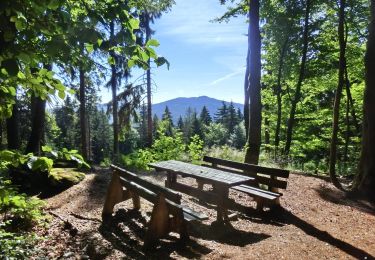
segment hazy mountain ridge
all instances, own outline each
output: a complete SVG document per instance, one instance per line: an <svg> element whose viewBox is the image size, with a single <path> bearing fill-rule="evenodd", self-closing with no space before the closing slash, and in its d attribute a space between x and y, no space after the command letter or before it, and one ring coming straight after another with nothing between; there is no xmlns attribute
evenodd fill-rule
<svg viewBox="0 0 375 260"><path fill-rule="evenodd" d="M189 107L196 111L199 115L204 105L209 111L212 118L215 114L217 112L218 108L222 107L223 101L221 100L216 99L205 96L201 96L199 97L188 97L190 98L182 97L176 98L152 105L152 113L157 115L159 119L161 118L167 105L172 115L174 121L176 122L180 116L184 117L188 108ZM233 102L236 111L239 108L243 113L243 104ZM228 105L231 103L224 101Z"/></svg>

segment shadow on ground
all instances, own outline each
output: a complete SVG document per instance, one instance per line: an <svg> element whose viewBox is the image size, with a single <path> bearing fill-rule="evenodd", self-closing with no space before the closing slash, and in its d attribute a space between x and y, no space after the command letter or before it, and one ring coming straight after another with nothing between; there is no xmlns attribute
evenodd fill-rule
<svg viewBox="0 0 375 260"><path fill-rule="evenodd" d="M129 210L119 209L109 222L102 224L99 229L100 234L108 241L112 244L113 248L120 251L130 258L143 259L151 259L155 258L160 259L171 259L170 255L174 252L183 257L189 258L198 258L211 252L209 248L199 244L192 239L185 242L180 242L178 236L171 235L164 239L161 239L159 244L155 250L145 251L143 247L143 242L145 237L146 231L145 227L147 222L145 217L138 211L134 210Z"/></svg>
<svg viewBox="0 0 375 260"><path fill-rule="evenodd" d="M363 212L370 214L375 215L375 204L371 204L371 203L361 199L361 198L358 194L350 193L346 193L342 191L336 189L332 189L328 187L320 186L322 187L316 188L315 189L315 190L321 198L332 203L347 206L353 207Z"/></svg>
<svg viewBox="0 0 375 260"><path fill-rule="evenodd" d="M281 207L269 212L267 218L272 218L280 223L289 224L293 225L300 229L307 234L333 246L357 259L375 259L375 256L373 256L363 250L356 247L348 243L333 236L327 232L319 229L295 215L289 211Z"/></svg>

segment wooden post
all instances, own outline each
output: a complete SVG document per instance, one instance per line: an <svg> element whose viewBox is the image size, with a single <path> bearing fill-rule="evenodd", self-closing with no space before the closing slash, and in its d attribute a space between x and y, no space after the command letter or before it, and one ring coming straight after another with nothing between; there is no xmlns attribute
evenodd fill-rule
<svg viewBox="0 0 375 260"><path fill-rule="evenodd" d="M169 223L169 213L164 194L161 193L158 197L153 209L150 221L148 225L149 225L146 235L144 243L144 248L151 248L154 246L158 239L168 234L170 226Z"/></svg>
<svg viewBox="0 0 375 260"><path fill-rule="evenodd" d="M140 202L140 198L138 194L134 192L132 192L131 197L133 202L133 206L135 210L139 210L141 206Z"/></svg>
<svg viewBox="0 0 375 260"><path fill-rule="evenodd" d="M122 201L124 197L123 190L122 186L120 182L120 178L117 172L113 171L111 180L106 194L104 206L103 205L102 218L103 220L106 219L112 215L114 206L118 203Z"/></svg>
<svg viewBox="0 0 375 260"><path fill-rule="evenodd" d="M279 197L274 201L273 205L275 205L279 206L280 204L280 197ZM278 193L279 191L279 189L274 187L271 187L269 190L273 192L274 192ZM271 175L271 179L277 180L277 177Z"/></svg>

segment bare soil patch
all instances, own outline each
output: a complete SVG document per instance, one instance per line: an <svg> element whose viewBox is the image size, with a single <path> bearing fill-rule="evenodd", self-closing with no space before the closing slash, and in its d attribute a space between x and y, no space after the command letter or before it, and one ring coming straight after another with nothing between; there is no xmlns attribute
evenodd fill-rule
<svg viewBox="0 0 375 260"><path fill-rule="evenodd" d="M191 240L184 244L180 243L176 233L162 240L158 248L150 252L145 252L142 248L145 231L145 224L149 219L153 206L143 199L141 213L132 211L131 201L121 203L117 206L112 222L104 225L101 221L101 212L107 187L110 179L110 170L102 170L87 175L84 181L57 195L46 200L48 206L47 210L54 214L48 229L37 230L39 234L47 237L37 245L36 259L41 257L65 259L165 259L197 258L210 259L356 259L375 259L374 233L375 212L372 206L364 202L347 197L325 180L291 173L286 191L281 199L282 209L262 214L255 213L255 203L246 195L239 192L231 192L230 196L247 208L238 213L238 218L230 222L234 227L219 228L210 226L216 218L215 206L200 203L197 199L183 195L183 203L197 211L204 212L210 218L200 223L192 223L190 227ZM157 173L142 176L160 184L164 183L165 175ZM195 185L194 181L186 177L183 181L191 185Z"/></svg>

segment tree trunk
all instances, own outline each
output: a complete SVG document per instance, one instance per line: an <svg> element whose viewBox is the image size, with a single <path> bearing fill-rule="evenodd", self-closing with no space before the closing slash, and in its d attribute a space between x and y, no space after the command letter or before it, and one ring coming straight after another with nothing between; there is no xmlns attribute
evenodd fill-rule
<svg viewBox="0 0 375 260"><path fill-rule="evenodd" d="M34 94L31 98L31 132L26 149L26 154L31 152L37 155L41 155L41 148L44 137L45 119L46 100L42 100L39 96L38 98ZM44 64L44 68L48 70L52 70L52 64Z"/></svg>
<svg viewBox="0 0 375 260"><path fill-rule="evenodd" d="M280 139L281 118L282 114L282 88L281 83L282 73L282 69L284 65L284 59L288 44L289 38L287 37L282 47L280 54L279 65L277 79L276 93L277 99L277 119L275 133L275 157L276 157L278 150Z"/></svg>
<svg viewBox="0 0 375 260"><path fill-rule="evenodd" d="M117 85L116 68L115 64L111 64L111 86L112 94L113 124L113 133L114 139L113 144L114 162L118 162L119 152L119 139L118 118L118 112L117 91ZM113 47L114 43L114 21L110 21L110 40L112 44ZM116 61L115 53L111 49L110 54L114 61Z"/></svg>
<svg viewBox="0 0 375 260"><path fill-rule="evenodd" d="M27 146L26 151L26 153L33 153L36 155L40 155L43 136L44 134L45 118L45 114L46 100L43 100L39 97L32 96L31 105L31 120L32 118L31 132Z"/></svg>
<svg viewBox="0 0 375 260"><path fill-rule="evenodd" d="M284 154L289 155L292 138L293 129L295 120L296 108L298 102L299 102L301 95L301 88L305 73L305 68L307 56L308 44L308 30L310 11L311 0L306 0L306 6L304 23L303 42L302 58L301 63L299 77L296 88L296 93L295 91L294 99L291 105L292 105L288 122L287 129L286 144L285 142Z"/></svg>
<svg viewBox="0 0 375 260"><path fill-rule="evenodd" d="M345 0L340 0L339 19L338 34L339 38L340 52L339 61L338 84L337 89L335 94L335 98L333 112L332 134L330 146L329 168L329 172L332 183L338 188L342 189L343 188L336 176L336 171L335 169L337 157L337 146L339 126L339 120L340 104L341 100L342 92L345 82L345 56L346 46L344 30L345 14Z"/></svg>
<svg viewBox="0 0 375 260"><path fill-rule="evenodd" d="M251 64L247 64L249 67L249 81L248 92L250 100L249 123L246 154L245 155L245 163L258 164L260 151L261 139L261 124L262 120L261 115L261 86L260 82L261 76L261 39L259 25L259 0L253 0L249 2L250 8L249 14L250 18L249 31L249 45L250 59L247 61Z"/></svg>
<svg viewBox="0 0 375 260"><path fill-rule="evenodd" d="M366 85L364 95L364 108L362 140L362 145L360 163L359 171L355 180L354 187L358 189L362 192L367 195L369 199L375 201L375 127L375 102L374 104L375 96L375 0L371 0L371 19L369 27L369 31L365 61L366 75L365 73Z"/></svg>
<svg viewBox="0 0 375 260"><path fill-rule="evenodd" d="M79 69L79 74L80 82L79 91L80 111L80 115L81 145L81 152L84 159L87 160L88 158L88 130L86 118L86 104L85 75L82 65Z"/></svg>
<svg viewBox="0 0 375 260"><path fill-rule="evenodd" d="M153 140L153 134L152 111L152 100L151 79L151 69L150 65L151 65L150 59L148 59L148 68L146 73L147 75L147 127L147 141L146 143L148 147L151 147ZM150 24L149 13L145 11L145 19L146 37L145 44L151 37L151 33Z"/></svg>
<svg viewBox="0 0 375 260"><path fill-rule="evenodd" d="M349 117L350 105L349 99L347 99L346 106L345 120L346 124L345 141L344 152L343 157L343 161L346 162L348 161L348 149L350 138L350 121Z"/></svg>
<svg viewBox="0 0 375 260"><path fill-rule="evenodd" d="M250 39L250 24L249 22L248 31L248 49L246 61L246 67L244 85L244 121L246 137L246 141L248 139L249 127L249 115L250 109L249 84L250 70L249 70L251 62L250 61L250 44L251 46ZM249 18L250 16L250 10L249 12Z"/></svg>
<svg viewBox="0 0 375 260"><path fill-rule="evenodd" d="M19 127L19 119L18 102L16 96L15 99L15 103L13 106L12 111L12 115L11 117L6 119L7 140L7 145L8 149L13 150L17 150L20 148Z"/></svg>

